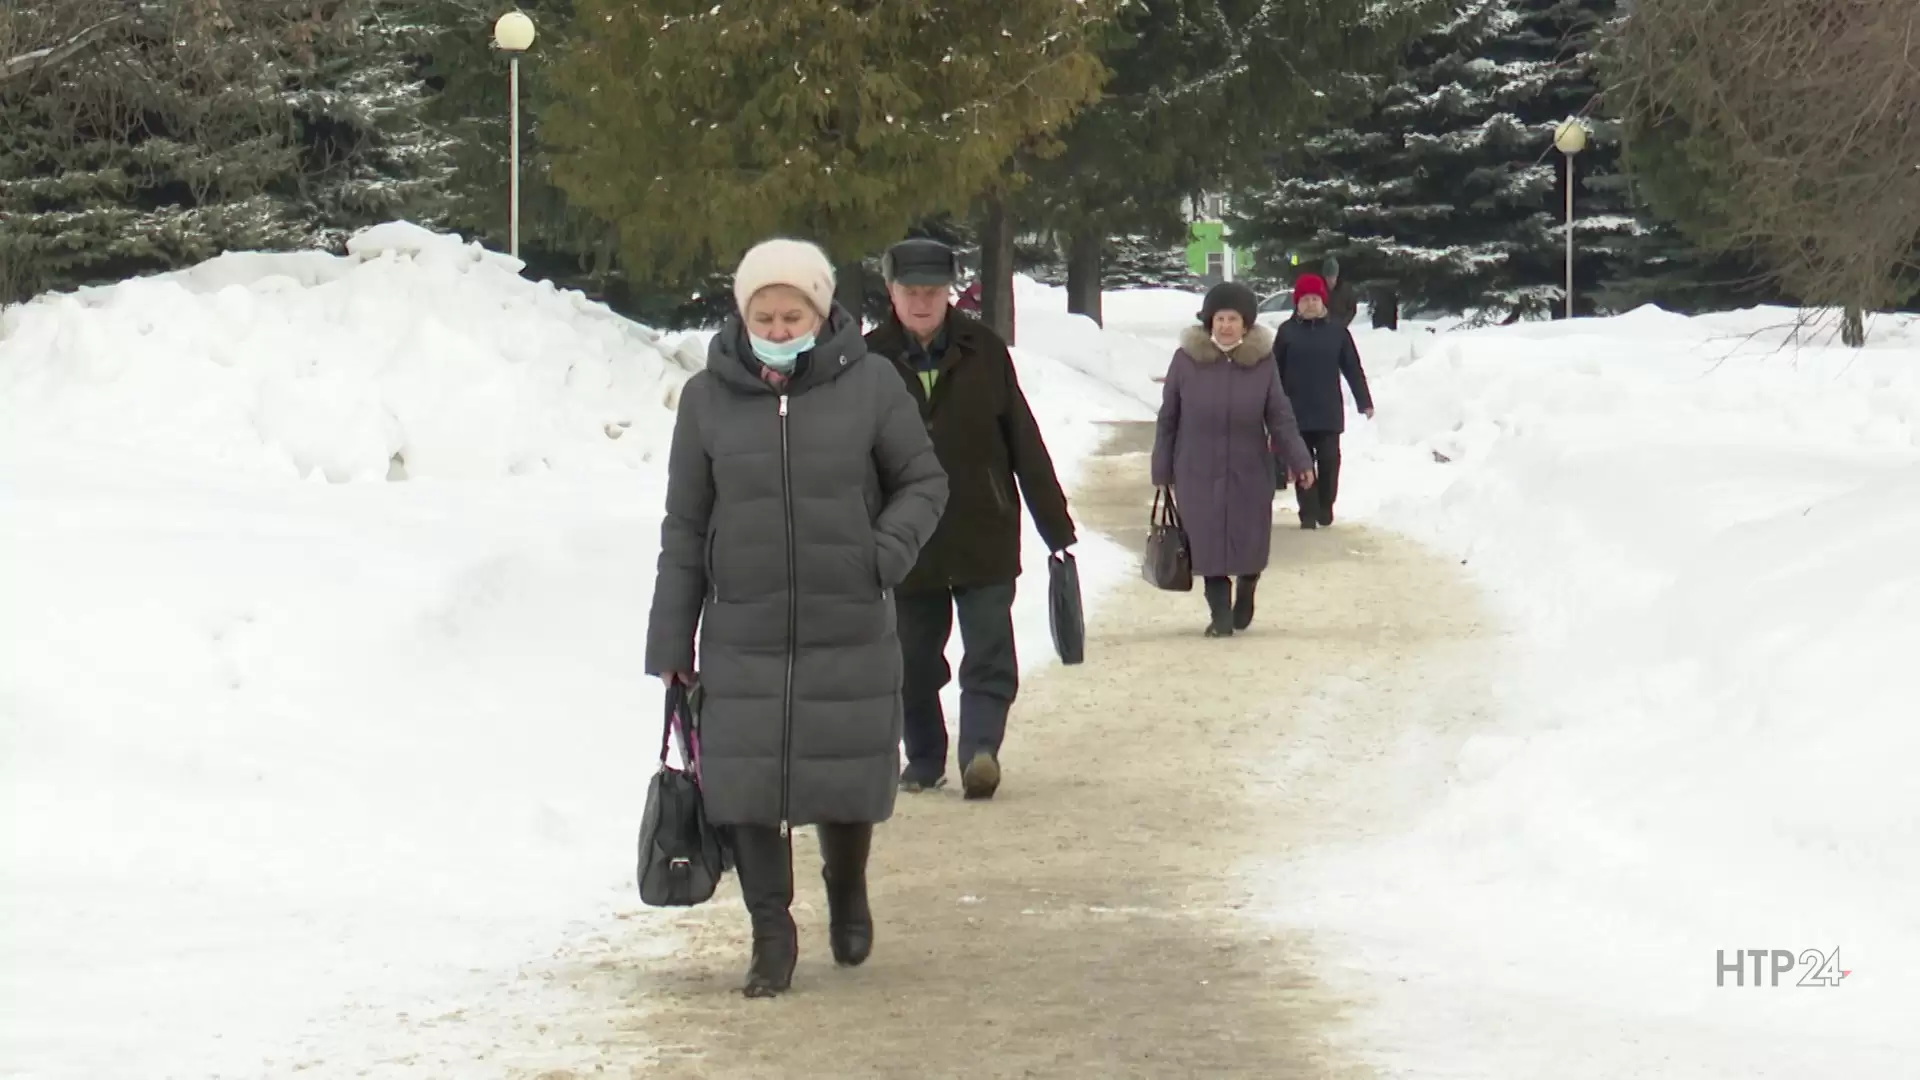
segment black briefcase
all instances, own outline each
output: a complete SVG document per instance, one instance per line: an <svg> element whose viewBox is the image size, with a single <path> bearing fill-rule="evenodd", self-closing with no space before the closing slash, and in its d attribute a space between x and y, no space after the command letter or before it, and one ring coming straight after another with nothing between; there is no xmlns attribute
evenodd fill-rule
<svg viewBox="0 0 1920 1080"><path fill-rule="evenodd" d="M1084 611L1080 581L1074 556L1067 551L1049 556L1049 609L1052 634L1057 654L1064 665L1077 665L1084 661L1085 637Z"/></svg>

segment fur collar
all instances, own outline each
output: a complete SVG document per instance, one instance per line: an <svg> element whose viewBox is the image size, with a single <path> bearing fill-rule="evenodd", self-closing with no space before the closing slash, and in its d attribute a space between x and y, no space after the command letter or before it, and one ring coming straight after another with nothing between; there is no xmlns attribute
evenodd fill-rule
<svg viewBox="0 0 1920 1080"><path fill-rule="evenodd" d="M1255 323L1241 343L1226 354L1234 363L1251 367L1272 354L1276 335L1268 327ZM1197 363L1215 363L1224 355L1203 327L1191 326L1181 333L1180 346Z"/></svg>

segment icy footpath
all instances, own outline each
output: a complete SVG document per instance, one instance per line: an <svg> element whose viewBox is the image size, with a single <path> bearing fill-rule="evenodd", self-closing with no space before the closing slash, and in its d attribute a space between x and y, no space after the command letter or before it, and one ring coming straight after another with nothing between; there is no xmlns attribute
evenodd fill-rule
<svg viewBox="0 0 1920 1080"><path fill-rule="evenodd" d="M1429 812L1405 834L1360 852L1330 852L1276 871L1278 917L1325 931L1338 966L1378 1006L1354 1034L1393 1075L1718 1076L1905 1075L1920 1047L1909 1020L1920 990L1920 796L1910 772L1920 753L1920 618L1920 324L1906 317L1877 320L1869 349L1792 345L1792 312L1766 310L1688 319L1646 309L1617 318L1436 335L1361 334L1380 404L1379 424L1356 423L1348 442L1347 519L1391 526L1454 553L1487 588L1514 633L1500 722L1441 765ZM1763 987L1718 981L1718 958L1751 949L1831 952L1850 973L1839 986L1796 986L1811 966ZM1410 757L1372 780L1389 785L1435 774L1435 763Z"/></svg>

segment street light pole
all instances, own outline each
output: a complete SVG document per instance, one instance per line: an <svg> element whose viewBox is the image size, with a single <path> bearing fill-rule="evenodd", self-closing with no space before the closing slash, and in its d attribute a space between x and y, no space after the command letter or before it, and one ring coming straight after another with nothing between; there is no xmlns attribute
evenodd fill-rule
<svg viewBox="0 0 1920 1080"><path fill-rule="evenodd" d="M510 143L509 215L509 249L512 256L518 258L519 222L519 173L520 169L519 68L521 55L535 42L535 27L530 18L516 9L501 16L494 27L494 46L510 55L509 85Z"/></svg>
<svg viewBox="0 0 1920 1080"><path fill-rule="evenodd" d="M1554 144L1564 155L1566 162L1566 247L1565 294L1566 316L1570 321L1574 316L1574 220L1575 156L1584 149L1587 143L1587 127L1578 117L1570 117L1555 128Z"/></svg>
<svg viewBox="0 0 1920 1080"><path fill-rule="evenodd" d="M521 157L520 147L519 86L520 56L514 53L510 58L509 84L510 88L510 157L511 163L509 185L510 205L509 209L510 253L513 257L518 258L519 218L519 173Z"/></svg>

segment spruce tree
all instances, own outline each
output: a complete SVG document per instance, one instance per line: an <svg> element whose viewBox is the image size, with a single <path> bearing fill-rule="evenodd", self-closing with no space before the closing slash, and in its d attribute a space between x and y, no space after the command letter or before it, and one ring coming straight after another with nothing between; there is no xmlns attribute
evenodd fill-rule
<svg viewBox="0 0 1920 1080"><path fill-rule="evenodd" d="M1564 300L1565 163L1551 141L1558 121L1584 112L1594 134L1576 162L1576 290L1580 310L1592 310L1594 288L1608 278L1613 239L1636 228L1618 186L1603 179L1617 170L1617 138L1593 107L1598 88L1593 47L1612 12L1613 0L1463 0L1448 19L1412 44L1397 79L1383 90L1363 123L1306 140L1284 156L1278 181L1249 201L1235 231L1271 251L1292 250L1339 257L1345 278L1426 308L1457 312L1483 307L1510 318L1560 310Z"/></svg>
<svg viewBox="0 0 1920 1080"><path fill-rule="evenodd" d="M944 211L962 212L1018 149L1036 145L1094 95L1105 73L1089 47L1109 2L1062 4L1043 0L745 0L575 0L575 35L553 74L556 98L542 116L543 139L553 156L554 180L574 204L618 226L627 270L638 277L664 281L733 261L751 243L776 232L820 240L841 263L854 266L925 217ZM842 276L852 290L860 289L856 274Z"/></svg>
<svg viewBox="0 0 1920 1080"><path fill-rule="evenodd" d="M293 213L306 223L307 245L337 247L358 228L403 216L428 225L444 224L451 210L455 139L431 123L422 67L437 27L433 19L438 0L366 0L340 7L338 17L318 29L331 36L319 38L297 85L282 96L293 123L299 166L276 184L273 191L293 204Z"/></svg>
<svg viewBox="0 0 1920 1080"><path fill-rule="evenodd" d="M1098 319L1103 264L1119 255L1114 238L1129 237L1128 246L1176 250L1187 241L1187 222L1180 211L1184 196L1222 191L1269 176L1273 146L1348 107L1365 74L1387 72L1425 14L1445 0L1391 0L1363 5L1326 4L1321 0L1167 0L1125 5L1102 39L1102 58L1114 74L1099 103L1078 116L1063 137L1064 153L1024 163L1032 179L1018 205L1023 225L1054 232L1067 254L1070 307Z"/></svg>
<svg viewBox="0 0 1920 1080"><path fill-rule="evenodd" d="M11 298L181 266L229 250L331 246L360 224L430 206L431 194L445 179L437 138L418 121L418 86L407 64L410 51L402 0L362 0L328 6L287 0L253 0L241 5L186 4L130 6L111 0L63 0L17 5L0 14L0 38L55 46L29 68L9 63L0 85L0 257Z"/></svg>

